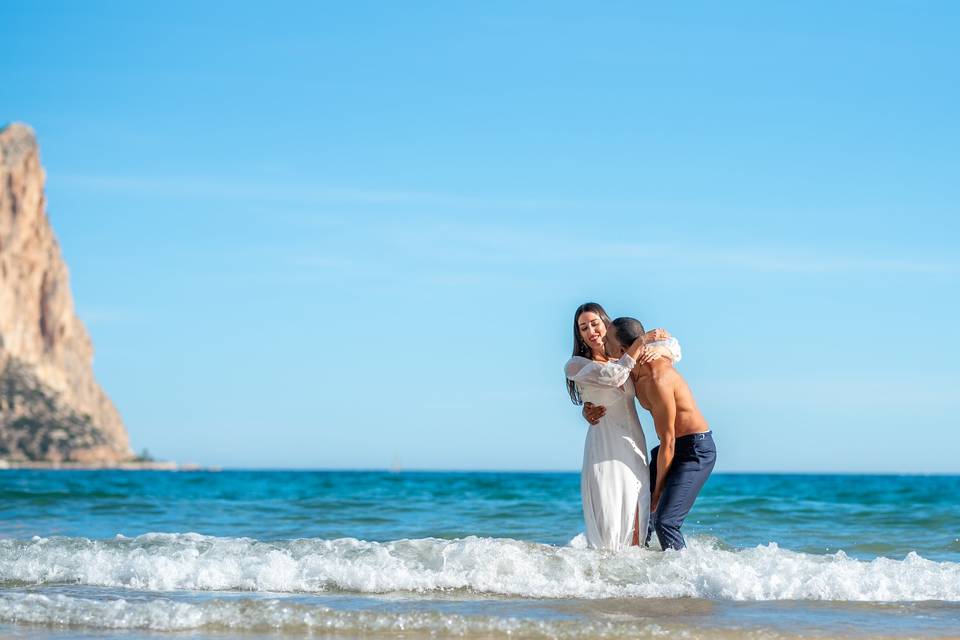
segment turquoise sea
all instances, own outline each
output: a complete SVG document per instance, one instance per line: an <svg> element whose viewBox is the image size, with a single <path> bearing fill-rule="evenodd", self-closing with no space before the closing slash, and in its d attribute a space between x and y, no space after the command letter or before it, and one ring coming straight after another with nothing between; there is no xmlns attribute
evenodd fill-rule
<svg viewBox="0 0 960 640"><path fill-rule="evenodd" d="M960 477L714 474L684 527L691 547L679 553L636 548L620 553L592 551L583 544L578 473L487 473L256 471L188 472L57 471L0 470L0 638L237 638L328 637L625 638L960 637Z"/></svg>

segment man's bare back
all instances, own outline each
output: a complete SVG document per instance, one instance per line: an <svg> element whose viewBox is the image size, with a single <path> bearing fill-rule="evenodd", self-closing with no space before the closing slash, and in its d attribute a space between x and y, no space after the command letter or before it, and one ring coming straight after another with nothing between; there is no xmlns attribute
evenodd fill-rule
<svg viewBox="0 0 960 640"><path fill-rule="evenodd" d="M646 365L635 367L633 376L637 398L642 407L653 414L658 436L661 436L661 426L656 419L657 413L668 414L671 410L675 413L673 421L673 438L709 431L709 426L699 410L688 385L669 359L661 358Z"/></svg>

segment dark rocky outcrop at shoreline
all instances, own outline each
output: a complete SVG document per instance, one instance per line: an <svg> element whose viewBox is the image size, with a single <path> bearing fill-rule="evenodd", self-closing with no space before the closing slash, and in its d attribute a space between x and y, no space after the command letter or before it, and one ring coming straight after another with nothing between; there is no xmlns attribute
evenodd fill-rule
<svg viewBox="0 0 960 640"><path fill-rule="evenodd" d="M90 452L96 452L109 445L107 437L93 424L90 415L81 415L63 403L57 393L38 379L27 366L17 363L12 357L0 373L0 447L0 459L32 461L43 460L69 460L75 458L75 452L83 451L86 458L103 458L105 453L109 456L109 451L91 456Z"/></svg>

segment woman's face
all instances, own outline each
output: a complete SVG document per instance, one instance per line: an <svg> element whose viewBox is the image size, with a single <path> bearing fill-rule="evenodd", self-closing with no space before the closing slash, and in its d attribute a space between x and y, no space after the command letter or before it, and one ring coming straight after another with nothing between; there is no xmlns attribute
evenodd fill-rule
<svg viewBox="0 0 960 640"><path fill-rule="evenodd" d="M577 321L580 335L584 342L594 351L602 351L604 347L604 341L607 331L605 324L599 315L593 312L587 312L580 314Z"/></svg>

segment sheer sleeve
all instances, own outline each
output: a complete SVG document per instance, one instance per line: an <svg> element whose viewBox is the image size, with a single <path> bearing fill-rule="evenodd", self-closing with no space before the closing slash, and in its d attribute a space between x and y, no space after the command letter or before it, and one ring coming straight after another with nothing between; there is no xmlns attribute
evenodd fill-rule
<svg viewBox="0 0 960 640"><path fill-rule="evenodd" d="M682 354L681 346L676 338L672 337L666 340L650 342L647 346L659 346L666 347L671 353L671 360L675 364L681 360Z"/></svg>
<svg viewBox="0 0 960 640"><path fill-rule="evenodd" d="M566 377L570 380L582 384L591 384L601 386L617 387L626 383L635 364L635 360L626 354L616 361L599 362L575 355L566 363L565 370Z"/></svg>
<svg viewBox="0 0 960 640"><path fill-rule="evenodd" d="M577 383L591 384L601 386L618 387L625 384L636 364L635 360L625 353L620 359L606 362L599 362L579 356L572 356L565 366L565 374L568 379ZM670 352L673 363L679 362L682 357L681 346L676 338L672 337L666 340L650 342L647 346L663 346Z"/></svg>

